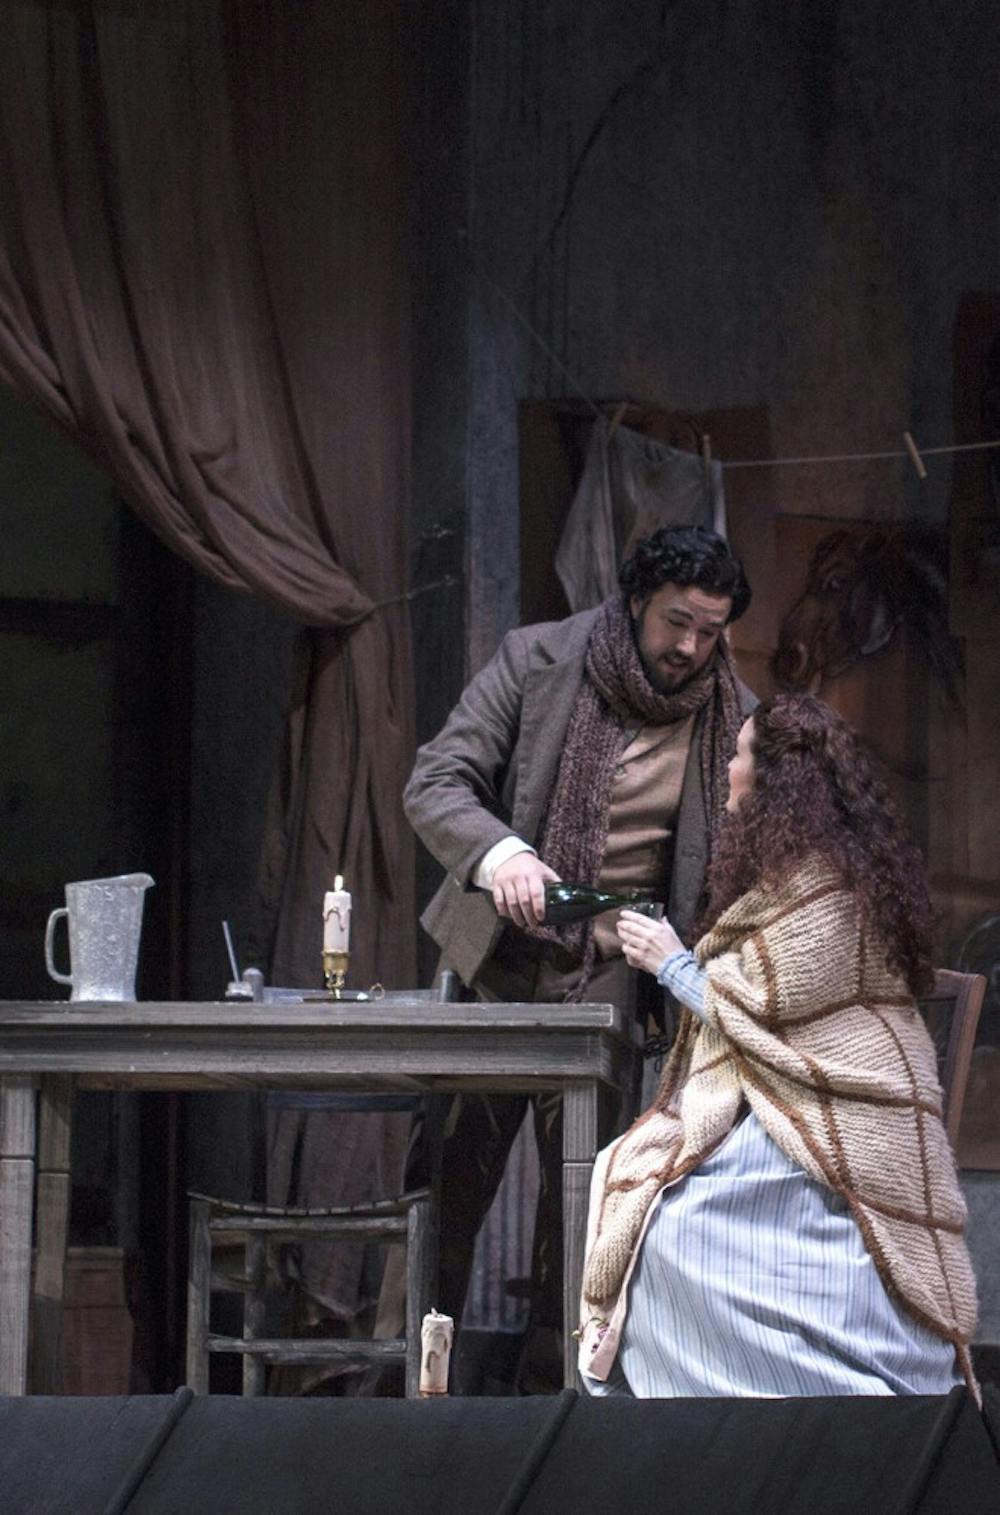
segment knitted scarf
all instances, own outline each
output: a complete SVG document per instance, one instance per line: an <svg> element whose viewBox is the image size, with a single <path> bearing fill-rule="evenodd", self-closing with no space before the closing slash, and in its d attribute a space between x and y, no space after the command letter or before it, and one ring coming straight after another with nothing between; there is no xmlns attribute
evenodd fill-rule
<svg viewBox="0 0 1000 1515"><path fill-rule="evenodd" d="M886 1287L916 1319L953 1345L971 1383L968 1348L977 1315L975 1283L963 1235L966 1210L943 1124L935 1051L919 1011L902 980L887 967L881 946L860 928L856 900L827 865L814 860L799 866L780 888L755 888L733 904L694 949L708 973L703 1024L687 1012L653 1105L612 1148L584 1275L585 1312L607 1311L617 1296L648 1207L662 1188L698 1166L730 1132L744 1098L778 1147L808 1174L845 1198Z"/></svg>
<svg viewBox="0 0 1000 1515"><path fill-rule="evenodd" d="M538 843L538 855L564 879L595 886L598 881L608 835L613 775L625 743L627 730L637 722L669 725L705 710L700 747L701 777L710 835L721 818L727 793L727 770L742 720L736 675L726 640L720 637L714 657L679 690L662 695L650 683L639 655L628 608L619 594L601 605L588 642L584 680L572 710L558 772ZM544 926L531 928L530 934L562 943L584 966L573 996L582 995L594 958L592 922L558 932Z"/></svg>

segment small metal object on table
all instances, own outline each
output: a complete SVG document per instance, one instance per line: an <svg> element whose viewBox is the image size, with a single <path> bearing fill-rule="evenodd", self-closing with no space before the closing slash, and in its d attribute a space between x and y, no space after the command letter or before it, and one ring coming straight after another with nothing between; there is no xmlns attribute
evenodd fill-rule
<svg viewBox="0 0 1000 1515"><path fill-rule="evenodd" d="M35 1120L35 1090L41 1089L44 1107L62 1112L51 1177L39 1188L39 1255L46 1257L48 1339L58 1338L50 1317L58 1310L61 1272L53 1255L64 1243L68 1185L61 1176L74 1088L200 1090L245 1088L424 1093L470 1090L518 1093L558 1088L564 1099L563 1168L565 1383L576 1384L573 1330L577 1322L589 1180L598 1145L600 1092L618 1095L631 1088L637 1051L627 1015L613 1005L468 1004L387 998L369 1002L276 1004L0 1002L0 1394L26 1393L35 1174L40 1159Z"/></svg>

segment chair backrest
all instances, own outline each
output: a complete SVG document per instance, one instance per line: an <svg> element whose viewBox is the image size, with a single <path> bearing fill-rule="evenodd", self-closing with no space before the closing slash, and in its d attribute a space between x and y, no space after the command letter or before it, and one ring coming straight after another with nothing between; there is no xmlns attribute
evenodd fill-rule
<svg viewBox="0 0 1000 1515"><path fill-rule="evenodd" d="M944 1097L945 1126L953 1151L957 1151L958 1137L978 1023L986 988L984 976L937 969L933 991L920 998L919 1006L937 1050L939 1075Z"/></svg>

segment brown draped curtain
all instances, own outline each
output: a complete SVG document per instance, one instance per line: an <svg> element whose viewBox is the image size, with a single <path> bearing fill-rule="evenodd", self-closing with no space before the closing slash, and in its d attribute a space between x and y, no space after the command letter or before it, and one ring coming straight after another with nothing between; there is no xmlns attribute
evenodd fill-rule
<svg viewBox="0 0 1000 1515"><path fill-rule="evenodd" d="M292 716L279 793L282 813L266 859L277 908L272 977L286 983L318 983L322 892L341 871L354 894L353 982L413 983L415 970L411 846L399 799L411 755L411 676L405 569L409 393L402 0L61 0L7 0L0 43L0 377L44 409L110 476L125 499L170 547L221 584L268 599L310 627L308 668Z"/></svg>
<svg viewBox="0 0 1000 1515"><path fill-rule="evenodd" d="M275 974L316 982L322 893L334 871L344 872L358 898L353 944L357 974L405 984L413 974L409 847L398 795L409 759L411 700L404 557L408 436L403 178L394 0L359 7L346 3L210 3L206 0L112 0L90 4L25 2L5 4L0 64L0 375L37 402L104 468L147 524L169 545L220 583L265 597L313 628L311 669L287 783L289 859L281 894Z"/></svg>

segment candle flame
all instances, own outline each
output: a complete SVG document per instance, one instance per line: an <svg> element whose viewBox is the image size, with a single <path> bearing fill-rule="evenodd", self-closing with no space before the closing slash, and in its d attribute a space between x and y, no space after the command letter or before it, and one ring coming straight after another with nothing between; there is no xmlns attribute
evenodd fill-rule
<svg viewBox="0 0 1000 1515"><path fill-rule="evenodd" d="M334 887L335 891L342 891L343 887L343 876L339 874L335 876L334 883Z"/></svg>

